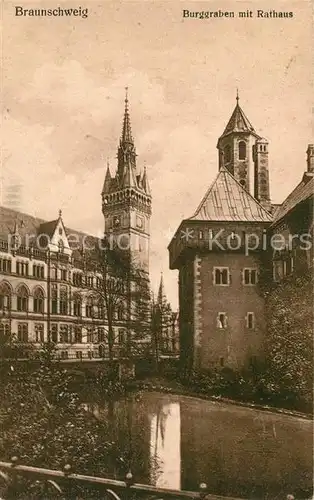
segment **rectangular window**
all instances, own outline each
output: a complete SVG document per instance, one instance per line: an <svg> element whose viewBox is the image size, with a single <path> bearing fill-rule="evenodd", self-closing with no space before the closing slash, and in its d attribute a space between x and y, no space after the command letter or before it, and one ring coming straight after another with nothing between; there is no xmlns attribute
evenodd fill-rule
<svg viewBox="0 0 314 500"><path fill-rule="evenodd" d="M0 272L7 273L11 273L11 260L9 259L4 258L0 258Z"/></svg>
<svg viewBox="0 0 314 500"><path fill-rule="evenodd" d="M65 286L62 286L60 290L59 310L59 314L66 315L68 314L68 295L67 290Z"/></svg>
<svg viewBox="0 0 314 500"><path fill-rule="evenodd" d="M93 342L93 329L92 327L88 327L87 330L87 343L89 343Z"/></svg>
<svg viewBox="0 0 314 500"><path fill-rule="evenodd" d="M59 270L61 271L61 279L62 281L66 281L67 279L67 271L68 270L64 269Z"/></svg>
<svg viewBox="0 0 314 500"><path fill-rule="evenodd" d="M51 327L51 340L53 343L57 343L58 341L58 325L56 324L52 324Z"/></svg>
<svg viewBox="0 0 314 500"><path fill-rule="evenodd" d="M230 277L229 268L225 267L214 267L213 274L214 281L214 285L223 285L225 286L230 284Z"/></svg>
<svg viewBox="0 0 314 500"><path fill-rule="evenodd" d="M29 267L28 263L22 262L17 262L16 265L16 274L20 275L21 276L28 276L28 271Z"/></svg>
<svg viewBox="0 0 314 500"><path fill-rule="evenodd" d="M217 328L222 329L223 329L227 328L227 316L225 312L219 312L217 316Z"/></svg>
<svg viewBox="0 0 314 500"><path fill-rule="evenodd" d="M86 317L87 317L91 318L92 316L93 306L89 304L86 304L85 309L85 313Z"/></svg>
<svg viewBox="0 0 314 500"><path fill-rule="evenodd" d="M219 362L220 366L223 367L224 365L224 358L222 357L220 357Z"/></svg>
<svg viewBox="0 0 314 500"><path fill-rule="evenodd" d="M243 284L248 285L256 285L258 278L258 274L256 269L252 268L244 268L243 271Z"/></svg>
<svg viewBox="0 0 314 500"><path fill-rule="evenodd" d="M76 358L78 359L82 359L83 358L83 354L82 351L76 351Z"/></svg>
<svg viewBox="0 0 314 500"><path fill-rule="evenodd" d="M248 329L254 329L254 325L255 321L254 314L253 312L248 312L246 316L246 325Z"/></svg>
<svg viewBox="0 0 314 500"><path fill-rule="evenodd" d="M68 351L61 351L61 359L68 359Z"/></svg>
<svg viewBox="0 0 314 500"><path fill-rule="evenodd" d="M70 336L71 338L70 332L69 325L60 325L60 343L70 343Z"/></svg>
<svg viewBox="0 0 314 500"><path fill-rule="evenodd" d="M9 323L5 323L1 322L0 325L0 342L6 342L10 334L10 325Z"/></svg>
<svg viewBox="0 0 314 500"><path fill-rule="evenodd" d="M75 326L74 331L74 335L75 343L82 343L82 327L80 326Z"/></svg>
<svg viewBox="0 0 314 500"><path fill-rule="evenodd" d="M33 277L40 278L38 279L44 278L44 267L41 265L34 264L33 267Z"/></svg>
<svg viewBox="0 0 314 500"><path fill-rule="evenodd" d="M35 323L34 327L35 335L35 340L38 344L40 342L43 343L44 341L44 324L40 323Z"/></svg>
<svg viewBox="0 0 314 500"><path fill-rule="evenodd" d="M104 342L105 340L105 332L104 328L99 327L98 330L98 343Z"/></svg>
<svg viewBox="0 0 314 500"><path fill-rule="evenodd" d="M28 324L26 323L19 323L18 326L18 337L17 335L18 342L22 342L24 343L28 342Z"/></svg>
<svg viewBox="0 0 314 500"><path fill-rule="evenodd" d="M51 313L53 314L57 314L58 312L58 303L57 298L58 296L57 285L52 285L51 290Z"/></svg>
<svg viewBox="0 0 314 500"><path fill-rule="evenodd" d="M58 269L56 267L52 267L51 272L51 279L53 280L57 280L58 278Z"/></svg>
<svg viewBox="0 0 314 500"><path fill-rule="evenodd" d="M199 233L199 239L203 239L204 235L202 230L200 230Z"/></svg>

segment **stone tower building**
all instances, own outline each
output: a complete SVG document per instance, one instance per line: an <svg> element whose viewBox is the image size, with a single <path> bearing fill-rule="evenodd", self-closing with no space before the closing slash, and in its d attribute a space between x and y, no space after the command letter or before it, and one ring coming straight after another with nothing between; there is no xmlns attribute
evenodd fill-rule
<svg viewBox="0 0 314 500"><path fill-rule="evenodd" d="M238 96L236 106L224 131L218 141L219 159L219 167L217 177L211 185L193 216L182 221L169 246L170 268L179 270L179 318L181 359L186 370L197 369L209 369L216 366L238 368L256 363L263 353L263 341L265 329L264 300L259 290L258 283L263 265L262 261L264 237L273 217L266 208L270 208L268 172L268 143L258 135L240 107Z"/></svg>
<svg viewBox="0 0 314 500"><path fill-rule="evenodd" d="M223 133L218 140L217 146L219 153L219 169L223 166L228 170L243 187L247 190L268 210L270 209L270 192L268 166L268 144L267 140L259 136L239 105L239 98L237 94L237 100L235 108L227 125Z"/></svg>
<svg viewBox="0 0 314 500"><path fill-rule="evenodd" d="M136 150L132 134L129 111L128 98L126 93L122 133L119 144L117 157L118 161L116 172L112 177L108 164L102 192L102 210L105 221L105 234L111 236L120 250L129 250L135 266L148 275L149 269L149 251L150 229L151 203L152 199L145 166L141 173L137 167L136 156Z"/></svg>

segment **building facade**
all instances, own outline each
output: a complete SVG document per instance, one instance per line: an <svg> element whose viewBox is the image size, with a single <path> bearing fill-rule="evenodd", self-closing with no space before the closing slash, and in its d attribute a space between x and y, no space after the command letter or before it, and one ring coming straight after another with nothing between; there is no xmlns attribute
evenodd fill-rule
<svg viewBox="0 0 314 500"><path fill-rule="evenodd" d="M269 268L282 269L282 275L291 271L292 267L282 263L287 258L287 251L273 251L271 236L287 228L287 213L297 203L286 201L278 207L271 206L268 165L268 142L257 134L241 108L237 97L236 106L226 127L217 144L219 159L218 175L208 190L193 216L182 221L169 246L170 268L179 270L179 307L180 353L182 364L186 371L227 367L238 369L257 364L264 354L264 341L267 325L264 296L259 283ZM308 170L292 199L299 200L304 196L313 197L312 174L308 172L313 168L313 146L308 146ZM298 224L299 214L294 219L298 226L298 235L302 228ZM302 210L309 214L308 200ZM288 255L298 253L295 247ZM299 246L300 241L295 238L295 246ZM285 224L278 223L285 218ZM307 222L306 227L313 223Z"/></svg>
<svg viewBox="0 0 314 500"><path fill-rule="evenodd" d="M101 246L102 241L92 236L65 227L61 212L55 220L48 222L8 208L0 207L0 337L4 343L12 340L23 348L24 355L38 348L49 339L56 344L58 356L63 359L94 359L107 357L108 309L102 292L104 280L109 280L115 297L111 302L114 337L114 356L119 357L129 330L133 308L128 308L131 283L126 279L118 285L114 272L111 276L104 276L101 264L91 257L91 251ZM108 167L101 196L106 241L112 242L129 255L145 283L149 284L149 222L151 211L151 197L146 170L139 172L136 165L135 147L131 132L128 102L126 97L122 132L118 150L118 163L116 175L112 178Z"/></svg>

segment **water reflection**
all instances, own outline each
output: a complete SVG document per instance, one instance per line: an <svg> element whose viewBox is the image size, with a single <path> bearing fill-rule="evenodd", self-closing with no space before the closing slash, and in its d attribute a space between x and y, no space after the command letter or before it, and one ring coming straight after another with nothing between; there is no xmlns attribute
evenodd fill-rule
<svg viewBox="0 0 314 500"><path fill-rule="evenodd" d="M150 441L151 459L159 465L159 473L151 476L151 482L159 487L181 489L181 452L180 445L181 435L180 412L180 405L178 401L173 403L166 403L161 406L156 413L151 416L151 434Z"/></svg>
<svg viewBox="0 0 314 500"><path fill-rule="evenodd" d="M272 500L285 498L288 493L294 493L298 499L311 497L312 475L312 427L310 421L284 415L276 414L192 398L166 395L158 393L136 394L108 405L89 408L99 420L105 418L112 422L113 436L125 450L126 466L131 468L137 482L147 483L166 488L197 490L200 482L206 482L211 493L254 499L267 499Z"/></svg>

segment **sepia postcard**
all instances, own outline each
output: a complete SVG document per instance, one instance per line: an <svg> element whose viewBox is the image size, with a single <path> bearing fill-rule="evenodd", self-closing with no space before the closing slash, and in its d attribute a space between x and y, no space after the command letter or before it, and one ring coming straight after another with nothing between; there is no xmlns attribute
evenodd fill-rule
<svg viewBox="0 0 314 500"><path fill-rule="evenodd" d="M314 192L313 75L313 3L309 0L1 0L0 295L0 500L74 499L147 500L313 500L313 196Z"/></svg>

